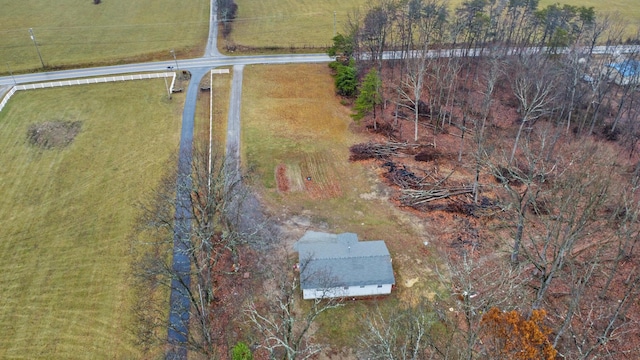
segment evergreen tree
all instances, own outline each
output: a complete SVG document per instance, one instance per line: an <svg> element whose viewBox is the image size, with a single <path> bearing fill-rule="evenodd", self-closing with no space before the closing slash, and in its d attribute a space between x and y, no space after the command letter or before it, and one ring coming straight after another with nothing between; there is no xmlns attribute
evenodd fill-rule
<svg viewBox="0 0 640 360"><path fill-rule="evenodd" d="M370 112L373 111L374 115L374 127L376 126L375 121L376 115L375 110L376 106L380 104L382 100L381 93L381 87L382 83L379 75L376 69L372 68L365 77L362 83L359 94L355 102L354 109L356 113L351 115L355 121L359 121Z"/></svg>
<svg viewBox="0 0 640 360"><path fill-rule="evenodd" d="M331 62L329 66L335 70L335 82L336 90L339 95L349 97L353 96L356 92L357 88L357 70L355 66L355 61L352 58L347 66L338 61Z"/></svg>

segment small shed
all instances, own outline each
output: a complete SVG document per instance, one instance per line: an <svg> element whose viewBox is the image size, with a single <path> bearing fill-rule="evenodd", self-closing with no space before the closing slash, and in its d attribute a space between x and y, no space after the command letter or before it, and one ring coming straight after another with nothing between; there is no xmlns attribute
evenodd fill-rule
<svg viewBox="0 0 640 360"><path fill-rule="evenodd" d="M384 241L358 241L357 235L353 233L333 234L312 231L308 231L295 245L299 255L300 282L304 299L368 296L374 296L390 294L395 281L390 254Z"/></svg>
<svg viewBox="0 0 640 360"><path fill-rule="evenodd" d="M617 84L620 85L640 84L640 61L631 59L627 59L623 61L618 63L612 63L607 65L610 69L609 74L609 78Z"/></svg>

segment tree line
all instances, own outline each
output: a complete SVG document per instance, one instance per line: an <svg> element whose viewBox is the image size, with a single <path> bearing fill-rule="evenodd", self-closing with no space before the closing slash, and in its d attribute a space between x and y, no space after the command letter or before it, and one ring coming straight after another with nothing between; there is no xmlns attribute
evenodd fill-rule
<svg viewBox="0 0 640 360"><path fill-rule="evenodd" d="M227 39L231 32L233 23L237 15L238 6L234 0L217 0L217 11L218 19L222 26L222 34L225 39Z"/></svg>
<svg viewBox="0 0 640 360"><path fill-rule="evenodd" d="M582 134L590 134L599 131L609 138L623 140L633 153L639 132L634 126L638 113L635 109L637 81L622 89L610 80L617 70L607 64L624 60L592 56L596 44L607 44L615 54L615 46L624 43L638 43L638 38L628 38L626 25L613 15L597 16L593 7L553 4L538 10L538 0L521 0L499 1L480 0L466 1L452 11L446 2L434 0L385 0L372 3L365 12L355 11L350 15L343 34L338 34L327 54L336 57L336 88L340 95L355 96L359 87L358 80L364 78L365 70L375 66L377 73L382 73L383 53L388 58L391 70L385 83L378 91L384 98L375 105L385 104L412 111L418 137L419 104L422 100L435 130L454 121L460 127L471 118L481 123L478 127L483 135L491 119L491 106L495 99L496 86L508 83L523 116L519 133L540 118L553 118L556 123L563 123L567 130ZM459 88L483 86L482 101L470 99L475 95ZM454 102L466 101L463 114L451 120ZM436 52L445 53L441 49L458 49L457 57L435 58ZM631 53L626 58L636 60L639 54ZM611 116L614 122L605 122Z"/></svg>

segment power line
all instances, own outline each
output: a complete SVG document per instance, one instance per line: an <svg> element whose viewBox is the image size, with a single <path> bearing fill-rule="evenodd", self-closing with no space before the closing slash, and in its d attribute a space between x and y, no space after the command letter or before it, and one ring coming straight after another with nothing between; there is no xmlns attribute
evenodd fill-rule
<svg viewBox="0 0 640 360"><path fill-rule="evenodd" d="M29 28L29 33L32 40L35 46L40 60L42 65L43 70L45 67L40 51L38 47L36 39L34 34L32 28Z"/></svg>

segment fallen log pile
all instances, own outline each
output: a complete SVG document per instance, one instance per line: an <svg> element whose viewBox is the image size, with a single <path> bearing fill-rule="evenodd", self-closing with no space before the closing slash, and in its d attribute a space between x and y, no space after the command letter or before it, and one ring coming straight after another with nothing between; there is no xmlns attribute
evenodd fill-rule
<svg viewBox="0 0 640 360"><path fill-rule="evenodd" d="M388 169L388 171L384 176L392 183L403 189L423 189L427 184L424 177L419 177L411 171L404 165L401 166L391 161L387 161L381 166Z"/></svg>
<svg viewBox="0 0 640 360"><path fill-rule="evenodd" d="M408 189L402 189L399 199L403 205L417 208L432 201L440 200L461 195L470 194L474 191L472 186L461 186L463 187L442 188L426 190Z"/></svg>
<svg viewBox="0 0 640 360"><path fill-rule="evenodd" d="M400 156L403 154L415 152L421 145L418 144L390 142L386 143L374 143L371 142L367 143L356 144L350 147L351 154L349 158L350 161L357 161L371 159L386 159L392 156Z"/></svg>
<svg viewBox="0 0 640 360"><path fill-rule="evenodd" d="M417 176L407 165L396 163L389 158L418 154L435 155L427 152L420 152L422 146L418 144L389 142L385 143L378 143L368 142L354 145L350 147L350 161L357 161L370 159L387 160L381 165L388 170L384 177L392 184L400 188L400 195L398 199L402 205L418 209L423 208L430 202L473 193L473 186L459 186L444 187L445 184L454 171L442 179L430 179L436 181L426 181L431 176L425 171L426 176Z"/></svg>

